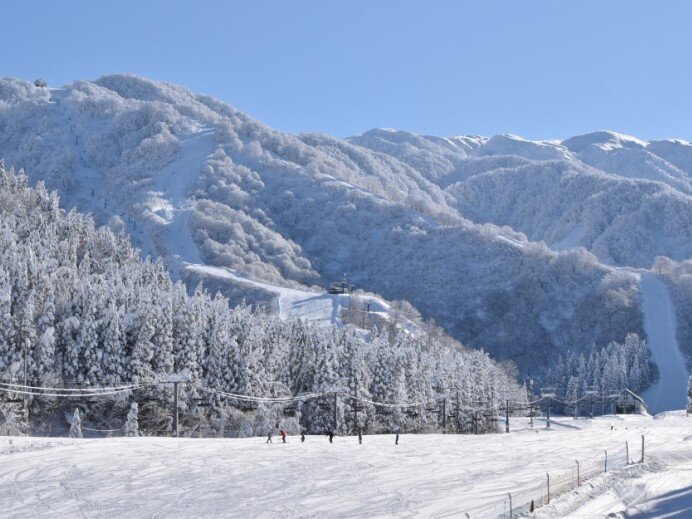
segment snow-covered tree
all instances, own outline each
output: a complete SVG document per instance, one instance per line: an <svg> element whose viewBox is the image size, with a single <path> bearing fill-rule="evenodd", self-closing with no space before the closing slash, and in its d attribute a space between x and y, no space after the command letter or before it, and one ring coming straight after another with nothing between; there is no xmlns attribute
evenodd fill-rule
<svg viewBox="0 0 692 519"><path fill-rule="evenodd" d="M125 435L129 437L134 437L139 436L138 411L139 413L138 405L136 402L132 402L130 405L125 424Z"/></svg>
<svg viewBox="0 0 692 519"><path fill-rule="evenodd" d="M78 408L75 408L72 418L70 427L69 436L71 438L82 438L82 430L80 413Z"/></svg>

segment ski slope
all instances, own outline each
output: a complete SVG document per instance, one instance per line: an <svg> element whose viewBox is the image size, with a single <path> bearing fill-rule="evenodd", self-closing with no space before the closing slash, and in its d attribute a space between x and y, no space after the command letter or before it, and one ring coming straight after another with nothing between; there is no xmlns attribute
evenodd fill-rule
<svg viewBox="0 0 692 519"><path fill-rule="evenodd" d="M196 181L207 157L213 152L215 145L213 128L200 127L197 131L184 136L180 139L181 149L176 160L153 178L155 189L151 191L145 205L149 212L157 217L153 220L160 225L159 238L166 248L168 261L180 268L182 262L202 263L198 249L192 238L188 224L193 208L193 201L188 198L191 187Z"/></svg>
<svg viewBox="0 0 692 519"><path fill-rule="evenodd" d="M392 435L366 436L361 446L354 437L337 437L332 445L322 436L309 436L302 445L297 437L288 437L288 444L266 444L264 438L230 439L118 438L83 440L20 438L0 438L0 509L4 518L194 518L252 518L447 517L462 517L465 512L505 497L508 493L543 480L546 472L571 470L575 459L600 459L604 448L622 447L625 441L638 447L641 433L646 435L648 463L611 476L624 485L642 480L648 482L643 502L611 499L608 487L595 481L557 499L538 513L539 517L600 517L637 505L641 511L665 502L668 510L689 505L692 452L691 419L674 412L660 419L638 416L583 419L559 418L577 428L530 429L525 419L512 419L512 433L491 435L402 435L398 447ZM684 497L678 500L665 497L670 491ZM639 457L639 450L632 448L631 458Z"/></svg>
<svg viewBox="0 0 692 519"><path fill-rule="evenodd" d="M675 308L671 300L667 286L663 281L650 274L642 273L639 284L643 298L644 324L648 344L653 360L658 367L660 376L658 381L642 394L652 414L670 410L683 409L687 406L686 396L687 392L688 374L684 358L680 351L676 337L676 327Z"/></svg>
<svg viewBox="0 0 692 519"><path fill-rule="evenodd" d="M324 325L338 325L343 324L340 317L342 309L349 306L352 296L348 294L330 294L325 292L285 287L256 280L244 275L233 269L197 264L187 264L184 269L205 276L223 279L236 283L262 289L276 295L278 302L278 314L281 319L298 318ZM358 298L372 316L388 319L391 309L390 305L381 299L370 295L359 295ZM412 332L417 329L414 323L407 321L401 324Z"/></svg>

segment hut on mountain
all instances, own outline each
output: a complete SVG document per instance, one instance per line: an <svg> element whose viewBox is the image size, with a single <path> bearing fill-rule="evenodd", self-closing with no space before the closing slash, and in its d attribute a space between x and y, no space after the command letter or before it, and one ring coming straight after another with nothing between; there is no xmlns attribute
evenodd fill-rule
<svg viewBox="0 0 692 519"><path fill-rule="evenodd" d="M341 281L331 282L327 290L328 294L347 294L352 293L355 287L348 282L346 274L345 273Z"/></svg>
<svg viewBox="0 0 692 519"><path fill-rule="evenodd" d="M615 414L644 414L648 413L648 408L643 398L628 389L624 389L615 395L614 400Z"/></svg>

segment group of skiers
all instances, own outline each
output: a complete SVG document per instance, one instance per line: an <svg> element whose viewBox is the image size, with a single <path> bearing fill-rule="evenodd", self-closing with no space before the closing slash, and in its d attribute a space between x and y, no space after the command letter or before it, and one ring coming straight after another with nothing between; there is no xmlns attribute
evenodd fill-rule
<svg viewBox="0 0 692 519"><path fill-rule="evenodd" d="M283 444L284 443L286 443L286 436L287 436L286 432L282 429L279 430L279 435L281 436ZM269 431L267 437L266 443L273 443L272 438L272 433L273 432ZM301 441L304 441L304 434L303 437Z"/></svg>
<svg viewBox="0 0 692 519"><path fill-rule="evenodd" d="M329 443L333 443L333 439L337 435L331 430L324 434L329 438ZM282 439L282 443L286 443L287 433L282 429L279 430L279 435ZM266 443L273 443L272 439L273 435L271 429L267 434L267 438ZM361 430L358 430L358 433L357 433L359 444L362 444L363 438ZM399 434L398 431L395 435L395 445L399 445ZM305 443L305 433L301 431L301 437L300 439L301 443Z"/></svg>

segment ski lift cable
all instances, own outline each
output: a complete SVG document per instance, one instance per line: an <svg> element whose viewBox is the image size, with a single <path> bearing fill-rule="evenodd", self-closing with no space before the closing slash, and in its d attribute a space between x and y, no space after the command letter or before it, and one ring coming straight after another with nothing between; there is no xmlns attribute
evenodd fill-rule
<svg viewBox="0 0 692 519"><path fill-rule="evenodd" d="M95 397L107 395L119 394L146 386L135 386L131 388L91 393L70 393L50 391L51 392L30 391L10 388L0 387L0 392L21 394L48 397Z"/></svg>
<svg viewBox="0 0 692 519"><path fill-rule="evenodd" d="M358 397L351 396L352 399L366 403L369 403L377 406L394 408L401 407L413 407L417 406L428 405L432 402L428 401L424 402L416 402L394 403L388 403L378 402Z"/></svg>
<svg viewBox="0 0 692 519"><path fill-rule="evenodd" d="M306 393L306 394L289 397L265 397L233 393L202 386L196 386L201 390L241 400L259 402L279 403L284 402L290 402L300 400L305 400L323 396L330 393Z"/></svg>
<svg viewBox="0 0 692 519"><path fill-rule="evenodd" d="M106 387L76 388L62 388L54 387L32 386L12 383L4 382L0 382L0 389L4 386L8 388L18 388L24 390L49 391L66 392L90 392L113 391L122 391L138 387L145 387L141 384L133 384L120 386Z"/></svg>
<svg viewBox="0 0 692 519"><path fill-rule="evenodd" d="M82 429L89 431L96 432L115 432L120 431L124 429L124 427L117 428L113 429L96 429L87 427L82 425L81 428Z"/></svg>

